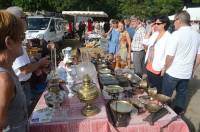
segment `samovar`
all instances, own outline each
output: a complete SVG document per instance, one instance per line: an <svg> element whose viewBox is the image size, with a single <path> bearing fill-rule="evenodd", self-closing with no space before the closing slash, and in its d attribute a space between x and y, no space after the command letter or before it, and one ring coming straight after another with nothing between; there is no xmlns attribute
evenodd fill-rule
<svg viewBox="0 0 200 132"><path fill-rule="evenodd" d="M87 104L82 108L82 110L81 111L84 116L91 116L96 114L100 111L99 108L93 105L92 106L92 102L99 96L98 90L97 90L96 86L92 85L91 84L90 78L88 74L86 74L83 78L83 84L81 88L79 89L77 93L78 93L78 97L82 103L83 102Z"/></svg>

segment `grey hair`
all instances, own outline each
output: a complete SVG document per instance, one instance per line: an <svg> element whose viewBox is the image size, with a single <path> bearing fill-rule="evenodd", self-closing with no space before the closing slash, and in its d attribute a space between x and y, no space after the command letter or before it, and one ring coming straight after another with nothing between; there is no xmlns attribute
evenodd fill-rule
<svg viewBox="0 0 200 132"><path fill-rule="evenodd" d="M16 16L17 17L21 17L25 16L25 15L22 8L17 6L11 6L13 7L9 7L5 10L12 14Z"/></svg>
<svg viewBox="0 0 200 132"><path fill-rule="evenodd" d="M181 11L177 13L176 12L175 19L178 19L185 24L190 25L190 14L186 11Z"/></svg>

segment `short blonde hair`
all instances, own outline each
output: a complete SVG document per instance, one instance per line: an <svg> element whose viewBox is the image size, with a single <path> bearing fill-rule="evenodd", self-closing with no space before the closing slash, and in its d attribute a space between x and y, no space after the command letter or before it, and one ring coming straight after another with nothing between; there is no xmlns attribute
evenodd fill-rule
<svg viewBox="0 0 200 132"><path fill-rule="evenodd" d="M4 10L0 10L0 50L2 50L6 49L5 40L6 37L9 36L10 36L12 40L16 42L22 40L24 36L24 26L22 20L21 20L10 13Z"/></svg>

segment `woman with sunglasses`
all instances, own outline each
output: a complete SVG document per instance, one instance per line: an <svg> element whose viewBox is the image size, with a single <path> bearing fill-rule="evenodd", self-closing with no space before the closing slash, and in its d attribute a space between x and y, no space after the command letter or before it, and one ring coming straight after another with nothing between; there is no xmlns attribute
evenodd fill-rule
<svg viewBox="0 0 200 132"><path fill-rule="evenodd" d="M151 87L156 87L159 93L162 89L162 71L164 67L165 61L165 53L166 47L171 36L171 35L167 30L170 24L170 22L167 16L160 16L162 17L158 17L155 22L155 28L156 32L152 34L147 43L148 46L145 58L146 67L147 71L147 77Z"/></svg>
<svg viewBox="0 0 200 132"><path fill-rule="evenodd" d="M17 77L12 69L12 65L15 59L20 56L22 55L22 46L21 44L23 39L24 31L24 26L22 21L18 18L17 18L13 15L5 11L0 11L0 85L0 131L7 132L26 132L27 130L28 119L27 115L26 98L20 83Z"/></svg>

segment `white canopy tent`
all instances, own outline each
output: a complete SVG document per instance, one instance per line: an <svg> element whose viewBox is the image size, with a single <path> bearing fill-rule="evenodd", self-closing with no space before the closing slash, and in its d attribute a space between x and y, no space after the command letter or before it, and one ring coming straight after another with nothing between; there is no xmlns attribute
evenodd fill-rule
<svg viewBox="0 0 200 132"><path fill-rule="evenodd" d="M170 16L167 17L171 20L174 20L175 15L172 15Z"/></svg>
<svg viewBox="0 0 200 132"><path fill-rule="evenodd" d="M196 8L187 8L187 10L186 10L190 15L190 19L193 21L200 21L200 7Z"/></svg>
<svg viewBox="0 0 200 132"><path fill-rule="evenodd" d="M191 22L192 21L200 21L200 7L190 8L185 8L184 6L183 10L186 10L190 15ZM174 16L176 15L173 15L169 16L170 21L171 20L174 20Z"/></svg>
<svg viewBox="0 0 200 132"><path fill-rule="evenodd" d="M64 15L77 16L94 17L108 17L108 16L105 12L101 11L62 11L63 16Z"/></svg>

